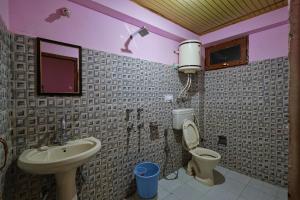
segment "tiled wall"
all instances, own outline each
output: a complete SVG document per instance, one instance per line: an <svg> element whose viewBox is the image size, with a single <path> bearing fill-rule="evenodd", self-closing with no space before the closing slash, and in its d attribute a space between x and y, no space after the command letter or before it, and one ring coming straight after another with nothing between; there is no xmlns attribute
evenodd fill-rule
<svg viewBox="0 0 300 200"><path fill-rule="evenodd" d="M266 181L284 186L287 186L288 156L288 61L286 57L281 57L274 59L269 59L257 62L250 63L249 65L236 67L213 71L209 71L205 73L205 95L204 99L205 137L205 146L219 152L222 156L221 164L226 167ZM227 147L217 144L219 135L223 135L227 137Z"/></svg>
<svg viewBox="0 0 300 200"><path fill-rule="evenodd" d="M132 171L135 164L144 160L151 160L164 166L165 154L163 150L165 144L164 129L168 129L168 139L171 149L171 162L167 166L167 173L185 164L189 157L181 147L181 134L175 133L171 128L171 110L180 107L194 107L200 120L200 131L204 136L204 146L220 152L224 166L270 182L286 186L287 179L288 129L287 125L288 79L288 58L280 58L252 63L248 65L205 73L205 95L204 91L204 78L203 71L193 78L190 100L184 103L165 103L163 96L171 93L176 97L186 81L186 76L178 73L172 67L147 61L87 49L83 49L83 97L45 97L36 95L36 62L35 39L24 36L9 34L1 24L0 96L1 138L4 134L10 142L9 133L10 119L12 119L12 151L15 160L22 151L35 145L43 138L52 138L60 129L59 122L63 114L67 116L68 134L70 138L93 136L101 139L102 147L99 153L88 163L84 166L84 172L88 178L86 183L78 183L79 199L121 199L132 192L134 187ZM50 191L50 196L54 200L55 192L54 176L38 176L27 174L18 169L14 161L6 172L5 189L5 199L40 199L40 192ZM228 147L217 144L217 135L227 135ZM133 108L133 112L128 122L125 118L127 108ZM137 120L137 108L144 108L141 119ZM136 126L141 123L145 123L140 135ZM134 128L128 135L126 127L134 123ZM5 173L0 172L2 187ZM12 55L11 63L9 58L10 51ZM150 128L151 121L155 126ZM10 109L13 114L9 117Z"/></svg>
<svg viewBox="0 0 300 200"><path fill-rule="evenodd" d="M173 94L175 99L186 80L186 76L182 75L178 76L178 72L171 67L162 64L96 51L83 49L83 95L79 97L49 97L37 96L35 87L36 65L35 39L15 34L13 41L13 63L12 67L14 75L14 119L13 146L16 158L24 150L37 144L40 139L50 134L49 138L59 130L59 122L62 115L67 115L67 126L69 138L76 138L93 136L101 140L102 144L100 152L88 163L84 167L84 172L88 177L88 181L84 185L79 184L80 199L114 199L119 200L133 191L133 169L136 163L144 160L148 160L159 163L163 167L165 163L164 143L165 145L164 129L168 129L168 139L171 150L171 163L167 167L168 173L182 166L186 157L181 147L181 135L173 132L171 110L180 107L195 107L201 122L200 112L203 113L203 95L204 87L203 73L199 73L197 77L194 77L191 92L191 97L186 103L164 103L164 94ZM8 172L10 179L6 182L8 199L40 199L39 193L44 190L53 189L54 181L52 176L35 176L26 174L17 168L14 162ZM125 119L127 109L132 107L133 111L128 123ZM143 108L143 112L139 121L137 118L137 108ZM139 123L144 123L144 127L141 131L140 138L137 127ZM127 128L131 123L135 124L133 129L128 135ZM149 127L152 121L155 127ZM55 190L51 190L51 194L55 194ZM48 184L50 188L44 187Z"/></svg>
<svg viewBox="0 0 300 200"><path fill-rule="evenodd" d="M11 109L11 98L12 100L10 81L11 74L10 67L10 54L11 36L6 27L0 16L0 137L6 140L9 146L9 149L11 149L10 128L10 117L9 117ZM2 199L2 195L5 178L5 174L8 167L6 167L0 171L0 199ZM4 163L4 150L2 144L0 144L0 165L2 166ZM11 155L9 154L7 165L9 165L11 160Z"/></svg>

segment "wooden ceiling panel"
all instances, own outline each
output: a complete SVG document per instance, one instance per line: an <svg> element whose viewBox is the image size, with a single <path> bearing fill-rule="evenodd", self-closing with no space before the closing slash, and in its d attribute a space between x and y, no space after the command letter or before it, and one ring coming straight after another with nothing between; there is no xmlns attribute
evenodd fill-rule
<svg viewBox="0 0 300 200"><path fill-rule="evenodd" d="M288 2L287 0L131 0L141 6L146 8L181 26L197 34L202 35L241 21L251 18L282 7L287 6Z"/></svg>

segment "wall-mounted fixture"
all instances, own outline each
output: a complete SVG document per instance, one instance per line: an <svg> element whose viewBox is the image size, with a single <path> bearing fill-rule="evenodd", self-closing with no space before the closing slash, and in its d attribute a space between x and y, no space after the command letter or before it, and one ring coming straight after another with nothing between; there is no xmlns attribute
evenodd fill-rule
<svg viewBox="0 0 300 200"><path fill-rule="evenodd" d="M125 121L129 121L130 117L130 113L133 112L133 109L126 109L126 114Z"/></svg>
<svg viewBox="0 0 300 200"><path fill-rule="evenodd" d="M134 36L138 34L142 37L143 37L149 34L149 32L145 26L144 26L138 30L130 35L130 39L132 39Z"/></svg>
<svg viewBox="0 0 300 200"><path fill-rule="evenodd" d="M180 99L184 93L188 91L190 89L191 85L192 78L192 74L194 74L201 70L201 54L200 50L201 44L198 40L188 40L181 42L179 45L179 62L178 71L187 74L188 76L187 82L183 89L180 93L178 97Z"/></svg>
<svg viewBox="0 0 300 200"><path fill-rule="evenodd" d="M66 17L70 17L71 16L71 12L68 8L64 7L60 9L61 11L61 15Z"/></svg>
<svg viewBox="0 0 300 200"><path fill-rule="evenodd" d="M40 95L81 95L81 52L82 50L80 46L60 42L41 38L37 38L37 66L38 64L37 73L37 83L37 93Z"/></svg>
<svg viewBox="0 0 300 200"><path fill-rule="evenodd" d="M149 32L145 26L144 26L138 30L130 35L128 39L126 40L124 44L124 48L121 48L121 51L125 53L131 53L133 52L129 49L129 45L132 39L138 34L142 37L143 37L149 34Z"/></svg>
<svg viewBox="0 0 300 200"><path fill-rule="evenodd" d="M137 111L137 120L140 120L141 116L142 111L143 113L143 108L138 108Z"/></svg>

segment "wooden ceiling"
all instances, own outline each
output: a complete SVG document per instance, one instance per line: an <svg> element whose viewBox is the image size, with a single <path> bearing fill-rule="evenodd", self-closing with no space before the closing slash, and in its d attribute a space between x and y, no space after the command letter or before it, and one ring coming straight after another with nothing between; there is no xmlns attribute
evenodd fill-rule
<svg viewBox="0 0 300 200"><path fill-rule="evenodd" d="M199 35L202 35L224 27L265 13L288 5L288 0L131 0L141 6L146 8L183 27Z"/></svg>

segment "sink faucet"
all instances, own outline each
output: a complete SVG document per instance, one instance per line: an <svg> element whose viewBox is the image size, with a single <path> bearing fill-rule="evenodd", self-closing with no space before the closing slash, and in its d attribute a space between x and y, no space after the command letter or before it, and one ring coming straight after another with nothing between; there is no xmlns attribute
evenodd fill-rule
<svg viewBox="0 0 300 200"><path fill-rule="evenodd" d="M61 121L61 125L62 129L60 140L60 145L65 145L67 141L66 132L66 119L64 115Z"/></svg>
<svg viewBox="0 0 300 200"><path fill-rule="evenodd" d="M42 138L38 140L37 144L36 144L31 147L36 148L40 148L46 145L46 146L53 145L58 145L62 146L66 144L68 139L66 132L66 119L64 115L63 117L60 122L61 122L61 131L57 130L59 131L55 134L53 135L52 136L50 132L47 132Z"/></svg>
<svg viewBox="0 0 300 200"><path fill-rule="evenodd" d="M57 133L55 143L62 146L63 145L65 145L67 141L66 128L66 119L64 115L60 122L61 124L61 131Z"/></svg>

